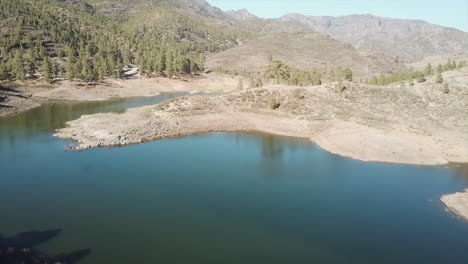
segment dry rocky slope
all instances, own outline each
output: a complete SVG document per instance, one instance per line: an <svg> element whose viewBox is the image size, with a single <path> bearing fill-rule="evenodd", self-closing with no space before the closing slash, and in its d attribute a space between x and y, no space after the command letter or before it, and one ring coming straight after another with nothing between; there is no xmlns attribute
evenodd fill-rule
<svg viewBox="0 0 468 264"><path fill-rule="evenodd" d="M441 197L441 201L451 210L455 213L461 216L467 220L468 220L468 189L466 189L465 192L445 195Z"/></svg>
<svg viewBox="0 0 468 264"><path fill-rule="evenodd" d="M238 84L239 78L230 76L218 75L211 74L194 77L188 77L179 79L157 78L149 78L139 77L128 79L109 79L96 85L89 85L82 83L67 81L61 81L54 84L50 84L41 81L33 82L16 82L6 85L0 86L0 117L28 110L39 106L45 103L64 101L102 101L117 98L140 97L156 96L162 93L177 92L215 92L232 90Z"/></svg>
<svg viewBox="0 0 468 264"><path fill-rule="evenodd" d="M401 72L407 70L405 65L396 62L388 57L365 56L361 54L354 48L350 45L341 42L319 33L313 32L297 32L293 33L277 32L247 42L234 48L208 56L206 66L211 69L219 67L235 72L262 72L268 63L269 56L300 69L315 69L327 72L328 71L339 66L352 68L355 78L369 78L375 75L385 72Z"/></svg>
<svg viewBox="0 0 468 264"><path fill-rule="evenodd" d="M318 32L329 35L336 39L350 44L360 50L384 53L393 57L398 56L406 62L413 62L421 60L426 56L441 55L450 55L461 52L465 54L468 49L468 33L454 29L431 24L423 21L387 18L370 15L355 15L336 17L307 16L300 14L288 14L278 19L281 21L294 21L302 23L306 25L311 29Z"/></svg>
<svg viewBox="0 0 468 264"><path fill-rule="evenodd" d="M104 146L117 146L200 133L220 131L262 131L282 135L308 138L330 152L361 160L414 164L444 164L450 162L468 162L468 67L461 70L443 73L445 79L450 85L450 94L443 94L441 85L434 84L434 80L412 86L400 85L385 87L377 87L353 83L346 84L347 88L344 92L337 91L334 86L329 84L306 88L283 86L271 86L234 92L215 96L193 96L178 98L158 105L131 109L119 114L112 113L89 115L67 123L66 127L58 130L56 135L62 138L74 140L79 143L76 149L83 149Z"/></svg>

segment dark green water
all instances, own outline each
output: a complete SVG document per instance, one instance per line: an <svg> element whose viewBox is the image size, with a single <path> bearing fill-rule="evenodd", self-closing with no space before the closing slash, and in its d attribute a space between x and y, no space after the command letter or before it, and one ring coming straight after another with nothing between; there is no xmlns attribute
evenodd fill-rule
<svg viewBox="0 0 468 264"><path fill-rule="evenodd" d="M95 149L82 152L64 152L63 147L71 143L52 137L53 130L67 121L88 113L123 110L128 107L157 102L163 98L147 98L98 103L44 106L16 116L0 119L0 233L10 235L23 231L62 228L62 233L41 248L51 254L89 247L93 252L80 263L86 264L163 263L435 263L468 264L468 224L445 210L439 199L440 195L468 189L468 167L423 167L360 162L330 154L303 140L258 134L216 133L111 149Z"/></svg>

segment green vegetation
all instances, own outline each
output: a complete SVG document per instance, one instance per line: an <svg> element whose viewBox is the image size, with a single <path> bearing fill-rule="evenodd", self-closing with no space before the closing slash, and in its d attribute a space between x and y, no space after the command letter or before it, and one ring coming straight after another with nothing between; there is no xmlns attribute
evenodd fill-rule
<svg viewBox="0 0 468 264"><path fill-rule="evenodd" d="M124 65L137 65L141 74L148 76L168 76L194 74L203 70L205 61L204 53L220 51L235 45L237 39L247 38L249 35L227 26L207 22L204 17L181 11L179 1L154 1L149 4L142 0L131 1L123 0L116 1L129 8L135 7L135 15L130 12L117 13L101 12L93 6L80 1L30 0L11 0L0 2L0 72L0 80L21 80L37 78L39 72L45 80L49 81L57 77L93 82L100 81L107 77L119 78L124 76ZM92 0L103 10L107 10L106 1Z"/></svg>
<svg viewBox="0 0 468 264"><path fill-rule="evenodd" d="M335 73L331 76L334 76L333 80L336 81L353 81L353 74L351 70L352 69L339 67L335 70L331 72Z"/></svg>
<svg viewBox="0 0 468 264"><path fill-rule="evenodd" d="M430 63L425 68L423 72L418 71L414 72L396 73L388 75L382 74L378 77L376 76L366 82L369 84L374 85L380 85L384 86L392 83L408 81L412 84L414 80L418 82L426 82L426 77L434 75L434 69ZM441 65L440 64L435 68L436 75L435 79L436 83L443 83L444 81L442 74L443 72L457 69L458 68L462 68L466 65L465 61L460 61L457 66L457 61L448 60L447 64Z"/></svg>
<svg viewBox="0 0 468 264"><path fill-rule="evenodd" d="M413 75L417 82L421 83L426 81L425 76L423 72L415 72Z"/></svg>
<svg viewBox="0 0 468 264"><path fill-rule="evenodd" d="M441 72L438 72L436 78L436 83L440 83L439 84L444 82L444 80Z"/></svg>
<svg viewBox="0 0 468 264"><path fill-rule="evenodd" d="M449 87L448 83L444 83L444 85L443 90L442 90L444 94L448 94L450 90L449 91Z"/></svg>
<svg viewBox="0 0 468 264"><path fill-rule="evenodd" d="M379 77L375 76L370 80L367 81L368 84L375 85L385 86L386 85L397 82L410 81L412 84L413 80L415 80L419 82L423 82L425 81L425 77L424 73L420 72L407 72L403 73L396 73L388 75L382 74Z"/></svg>
<svg viewBox="0 0 468 264"><path fill-rule="evenodd" d="M250 76L249 79L249 88L258 88L263 86L263 83L261 79L260 78L256 78L252 76Z"/></svg>
<svg viewBox="0 0 468 264"><path fill-rule="evenodd" d="M460 61L457 66L457 69L460 69L466 66L466 61Z"/></svg>
<svg viewBox="0 0 468 264"><path fill-rule="evenodd" d="M426 67L424 71L424 73L427 77L428 76L433 74L433 69L431 64L429 63Z"/></svg>
<svg viewBox="0 0 468 264"><path fill-rule="evenodd" d="M335 88L338 93L342 93L346 90L346 86L343 83L343 81L339 81L335 86Z"/></svg>
<svg viewBox="0 0 468 264"><path fill-rule="evenodd" d="M270 109L274 110L279 108L280 106L281 105L277 102L276 98L272 97L271 96L268 100L267 104Z"/></svg>
<svg viewBox="0 0 468 264"><path fill-rule="evenodd" d="M265 79L271 79L275 80L276 84L282 84L302 86L319 85L322 83L321 77L321 73L316 70L307 71L301 70L296 69L278 60L272 60L265 70L264 75Z"/></svg>

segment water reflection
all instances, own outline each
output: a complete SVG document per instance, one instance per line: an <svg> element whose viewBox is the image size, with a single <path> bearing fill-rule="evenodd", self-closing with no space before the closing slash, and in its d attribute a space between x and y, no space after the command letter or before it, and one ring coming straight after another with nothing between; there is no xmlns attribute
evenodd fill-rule
<svg viewBox="0 0 468 264"><path fill-rule="evenodd" d="M460 163L458 164L452 164L452 166L450 168L463 184L468 184L468 163Z"/></svg>
<svg viewBox="0 0 468 264"><path fill-rule="evenodd" d="M154 97L121 99L98 102L66 103L46 104L37 108L11 116L0 118L0 139L7 137L12 145L17 138L29 140L32 137L42 133L48 133L64 126L66 122L78 118L83 115L98 113L113 112L119 112L129 108L155 104L159 103L165 100L184 95L187 93L173 93Z"/></svg>
<svg viewBox="0 0 468 264"><path fill-rule="evenodd" d="M38 231L31 231L19 233L13 236L4 238L0 233L0 263L5 264L36 264L59 263L67 263L72 264L80 261L91 253L91 249L82 249L73 251L69 253L63 253L56 256L49 256L44 253L37 250L36 247L51 240L57 236L62 231L59 229L52 229L54 230Z"/></svg>
<svg viewBox="0 0 468 264"><path fill-rule="evenodd" d="M48 110L40 109L27 120L0 119L0 212L6 212L8 217L0 217L0 225L5 230L22 230L60 226L70 231L56 239L40 246L48 252L61 252L84 245L93 249L93 253L84 259L82 263L240 263L244 262L265 263L465 263L467 258L468 225L445 212L437 197L466 188L467 167L462 165L453 168L412 166L360 162L331 154L320 149L306 140L255 133L216 133L161 141L113 149L97 149L81 152L63 152L62 141L51 137L51 131L62 122L87 112L92 106L83 106L84 110L74 104L57 106ZM126 107L107 102L91 111L118 110ZM90 251L78 251L70 257L71 263ZM15 145L7 149L8 139ZM31 138L21 137L28 132Z"/></svg>

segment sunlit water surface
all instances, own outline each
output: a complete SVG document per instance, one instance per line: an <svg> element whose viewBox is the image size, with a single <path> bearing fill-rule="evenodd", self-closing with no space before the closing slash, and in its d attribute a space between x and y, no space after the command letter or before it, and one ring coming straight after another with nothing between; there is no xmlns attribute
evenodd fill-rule
<svg viewBox="0 0 468 264"><path fill-rule="evenodd" d="M377 263L468 263L468 223L446 211L439 199L440 195L463 190L468 187L468 170L466 166L424 167L360 162L331 154L304 140L262 134L218 133L167 140L112 149L103 148L77 152L65 152L63 148L71 143L51 136L55 129L86 113L121 111L129 107L156 103L176 95L165 95L160 97L131 99L96 103L46 105L12 117L0 118L0 234L11 235L23 231L62 228L61 234L40 248L48 253L55 254L89 247L93 252L79 263L87 264L168 263Z"/></svg>

